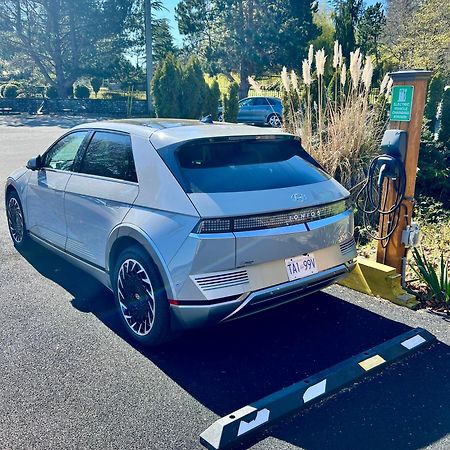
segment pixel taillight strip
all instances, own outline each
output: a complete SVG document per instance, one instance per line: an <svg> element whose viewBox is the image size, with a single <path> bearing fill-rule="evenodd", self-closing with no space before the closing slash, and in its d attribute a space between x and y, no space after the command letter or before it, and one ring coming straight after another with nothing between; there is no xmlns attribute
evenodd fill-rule
<svg viewBox="0 0 450 450"><path fill-rule="evenodd" d="M435 337L427 331L420 328L416 328L346 360L334 366L242 408L218 420L200 435L200 442L209 449L215 450L224 449L273 423L278 419L289 414L296 412L312 401L321 399L352 383L368 374L412 353L418 349L429 345L435 341Z"/></svg>
<svg viewBox="0 0 450 450"><path fill-rule="evenodd" d="M200 222L194 231L196 233L214 233L237 232L276 228L302 224L334 216L342 213L348 209L346 200L341 200L332 203L292 210L260 215L235 217L229 218L205 219Z"/></svg>

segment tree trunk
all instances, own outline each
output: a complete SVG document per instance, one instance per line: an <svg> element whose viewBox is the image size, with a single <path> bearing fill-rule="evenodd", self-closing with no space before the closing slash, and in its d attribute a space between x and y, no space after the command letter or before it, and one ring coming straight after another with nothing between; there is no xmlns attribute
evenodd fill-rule
<svg viewBox="0 0 450 450"><path fill-rule="evenodd" d="M71 71L75 76L79 76L79 49L77 36L76 31L76 19L75 21L76 13L76 6L75 2L69 2L69 11L68 9L69 19L70 38L71 58L72 64Z"/></svg>
<svg viewBox="0 0 450 450"><path fill-rule="evenodd" d="M240 73L239 99L247 97L250 85L249 86L248 78L250 74L250 70L247 55L250 50L249 39L248 40L249 33L252 29L253 21L253 1L249 0L247 4L247 9L245 12L243 2L239 2L238 11L239 16L242 26L238 31L240 43L242 48L240 67L239 69Z"/></svg>
<svg viewBox="0 0 450 450"><path fill-rule="evenodd" d="M51 42L51 51L54 63L55 75L55 85L59 97L63 98L67 98L68 87L63 68L63 62L61 38L60 31L60 22L61 0L50 0L47 4L48 26Z"/></svg>
<svg viewBox="0 0 450 450"><path fill-rule="evenodd" d="M241 61L240 70L240 78L239 95L239 99L241 99L247 97L249 91L250 85L248 81L248 78L251 74L248 68L248 66L247 61L243 60Z"/></svg>

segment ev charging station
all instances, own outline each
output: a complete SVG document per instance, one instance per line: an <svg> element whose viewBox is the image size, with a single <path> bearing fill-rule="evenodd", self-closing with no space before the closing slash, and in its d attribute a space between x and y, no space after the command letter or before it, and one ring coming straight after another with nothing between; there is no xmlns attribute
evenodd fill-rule
<svg viewBox="0 0 450 450"><path fill-rule="evenodd" d="M411 221L420 138L427 84L431 72L424 71L402 71L390 74L394 82L392 103L389 129L385 132L381 144L381 154L374 159L369 168L366 182L356 196L356 205L366 215L376 214L379 220L378 233L372 236L378 240L377 265L371 267L374 295L379 284L386 284L387 290L392 289L390 277L385 275L392 272L403 288L407 248L418 244L418 226ZM276 422L283 417L299 411L314 402L319 401L364 377L419 350L429 346L437 339L424 329L415 328L347 359L331 367L243 407L217 420L200 435L200 441L207 449L216 450L230 448ZM357 290L368 292L358 288L359 280L355 278L349 283L341 283ZM402 303L400 294L396 303Z"/></svg>

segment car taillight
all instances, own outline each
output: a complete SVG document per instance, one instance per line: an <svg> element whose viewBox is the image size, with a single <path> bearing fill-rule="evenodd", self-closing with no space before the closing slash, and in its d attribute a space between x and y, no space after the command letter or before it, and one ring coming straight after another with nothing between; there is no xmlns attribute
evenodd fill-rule
<svg viewBox="0 0 450 450"><path fill-rule="evenodd" d="M251 216L244 216L231 218L211 219L201 220L192 232L201 234L214 233L239 232L290 226L316 221L337 215L345 211L350 207L345 199L329 204L316 206L299 209L267 214Z"/></svg>
<svg viewBox="0 0 450 450"><path fill-rule="evenodd" d="M196 227L193 232L196 233L224 233L232 231L232 223L231 219L207 219L199 222L199 223Z"/></svg>

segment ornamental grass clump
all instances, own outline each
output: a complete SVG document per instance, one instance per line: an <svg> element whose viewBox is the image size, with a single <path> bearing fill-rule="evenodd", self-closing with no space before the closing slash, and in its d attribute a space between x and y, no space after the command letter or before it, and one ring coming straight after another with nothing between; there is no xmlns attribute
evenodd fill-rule
<svg viewBox="0 0 450 450"><path fill-rule="evenodd" d="M322 48L316 51L311 44L308 53L308 57L302 61L302 78L298 77L296 72L292 71L290 78L285 67L280 75L284 92L284 126L288 131L300 136L304 147L328 172L348 188L365 179L364 171L370 161L378 152L381 138L387 123L386 112L386 103L393 81L386 76L377 91L372 88L373 67L371 56L364 57L359 49L351 52L349 61L344 61L342 54L342 47L336 40L331 63L333 70L331 81L327 82L326 76L327 56Z"/></svg>

